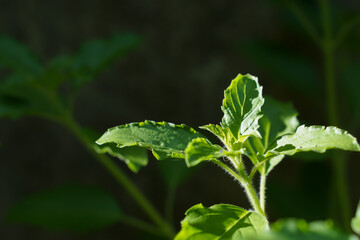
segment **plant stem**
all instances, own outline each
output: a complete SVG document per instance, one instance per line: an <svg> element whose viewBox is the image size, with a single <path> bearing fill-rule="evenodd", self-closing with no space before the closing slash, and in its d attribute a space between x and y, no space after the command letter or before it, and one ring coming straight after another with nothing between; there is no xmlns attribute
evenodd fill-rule
<svg viewBox="0 0 360 240"><path fill-rule="evenodd" d="M212 160L212 162L223 168L225 170L239 181L241 185L244 189L254 210L260 214L266 217L265 213L262 209L260 205L259 199L255 190L250 182L249 178L248 177L244 171L239 172L239 174L237 173L231 168L227 165L218 160Z"/></svg>
<svg viewBox="0 0 360 240"><path fill-rule="evenodd" d="M155 235L160 236L164 236L163 232L159 231L158 227L154 226L136 218L135 218L128 216L122 216L119 221L124 224L126 224L135 228L137 228L143 231L148 232Z"/></svg>
<svg viewBox="0 0 360 240"><path fill-rule="evenodd" d="M292 0L288 2L290 9L295 17L296 17L304 29L310 37L311 37L315 44L320 45L321 45L321 39L320 35L318 31L315 27L310 20L299 6L294 0Z"/></svg>
<svg viewBox="0 0 360 240"><path fill-rule="evenodd" d="M165 216L168 221L169 222L171 223L173 219L173 212L175 199L176 191L176 187L174 186L170 186L167 191L167 195L165 203Z"/></svg>
<svg viewBox="0 0 360 240"><path fill-rule="evenodd" d="M88 137L83 134L80 127L70 115L67 115L64 119L63 123L78 139L84 146L108 171L117 181L121 185L125 188L125 189L138 204L153 222L160 227L167 236L171 238L175 235L172 226L164 220L158 212L137 187L115 163L109 158L105 155L96 153L93 147L93 143L89 141Z"/></svg>
<svg viewBox="0 0 360 240"><path fill-rule="evenodd" d="M265 175L262 171L260 179L260 206L265 213L265 199L266 183L266 173Z"/></svg>
<svg viewBox="0 0 360 240"><path fill-rule="evenodd" d="M335 50L335 40L332 34L330 8L328 0L320 0L320 6L322 19L323 35L324 33L322 45L324 64L324 74L326 85L327 113L329 124L332 125L338 126L339 122L338 117L338 113L335 72L334 56ZM341 214L341 224L349 231L350 214L349 193L346 178L346 158L341 153L336 153L332 156L333 180L333 184L335 187L336 197L339 204L339 211Z"/></svg>

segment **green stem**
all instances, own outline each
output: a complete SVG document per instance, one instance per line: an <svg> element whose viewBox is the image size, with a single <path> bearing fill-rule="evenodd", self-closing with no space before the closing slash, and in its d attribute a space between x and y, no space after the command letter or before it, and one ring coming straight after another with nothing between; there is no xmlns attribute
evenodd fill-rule
<svg viewBox="0 0 360 240"><path fill-rule="evenodd" d="M266 183L266 176L267 178L266 174L262 173L261 172L260 183L260 206L265 213L265 202L266 198L265 200Z"/></svg>
<svg viewBox="0 0 360 240"><path fill-rule="evenodd" d="M155 235L160 236L164 236L163 232L155 226L147 223L139 219L128 216L123 216L118 220L122 223L133 227L152 234Z"/></svg>
<svg viewBox="0 0 360 240"><path fill-rule="evenodd" d="M167 195L165 203L165 216L167 220L171 223L173 219L174 201L175 203L176 187L174 186L172 186L168 188L168 190Z"/></svg>
<svg viewBox="0 0 360 240"><path fill-rule="evenodd" d="M289 3L290 10L291 10L293 14L298 20L307 33L317 45L321 45L321 39L320 35L318 31L306 15L296 2L294 0L290 0Z"/></svg>
<svg viewBox="0 0 360 240"><path fill-rule="evenodd" d="M173 229L170 224L167 223L137 187L115 163L109 158L105 155L96 153L93 147L93 143L89 141L88 137L83 134L80 127L78 125L70 116L65 117L63 122L65 126L71 130L71 131L87 149L109 172L117 181L121 185L125 188L125 189L138 204L153 222L158 225L169 238L172 238L175 234Z"/></svg>
<svg viewBox="0 0 360 240"><path fill-rule="evenodd" d="M229 173L238 180L243 188L244 188L250 202L255 211L266 217L265 213L262 209L260 205L259 199L255 190L249 180L248 177L244 171L239 172L239 174L237 173L231 168L227 165L218 160L210 160L214 163L221 167Z"/></svg>
<svg viewBox="0 0 360 240"><path fill-rule="evenodd" d="M328 0L319 0L322 19L322 25L324 34L322 44L324 64L324 74L326 85L327 113L329 124L337 126L339 125L337 100L334 57L335 51L335 40L332 34L330 8ZM350 215L349 192L346 179L346 158L341 153L335 153L332 158L333 178L333 182L335 189L337 200L339 204L339 211L341 214L341 222L344 227L349 230Z"/></svg>

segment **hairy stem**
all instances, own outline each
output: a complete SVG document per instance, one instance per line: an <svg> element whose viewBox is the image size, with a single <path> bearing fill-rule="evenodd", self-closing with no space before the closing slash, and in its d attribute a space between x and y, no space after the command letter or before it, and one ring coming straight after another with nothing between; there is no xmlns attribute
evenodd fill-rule
<svg viewBox="0 0 360 240"><path fill-rule="evenodd" d="M266 174L262 173L261 172L260 183L260 206L265 213L265 203L266 197L265 199L266 183Z"/></svg>
<svg viewBox="0 0 360 240"><path fill-rule="evenodd" d="M109 158L105 155L96 153L93 147L93 142L89 141L88 137L83 134L80 127L71 116L67 116L64 120L63 124L75 135L84 146L105 169L115 178L117 182L125 188L125 189L154 223L159 226L166 235L171 238L175 235L174 231L171 225L163 219L161 215L157 211L137 187L115 163Z"/></svg>
<svg viewBox="0 0 360 240"><path fill-rule="evenodd" d="M241 185L244 189L246 194L247 195L250 202L255 211L266 217L266 216L260 205L259 199L257 194L248 177L244 171L239 172L239 174L237 173L231 168L229 166L218 160L212 160L212 162L216 164L225 170L239 181Z"/></svg>
<svg viewBox="0 0 360 240"><path fill-rule="evenodd" d="M339 125L337 100L334 57L335 51L335 39L332 33L331 17L330 8L328 0L319 0L322 18L323 38L322 45L324 64L324 76L326 84L327 113L329 125ZM346 179L346 158L338 152L332 156L333 179L333 183L335 186L336 197L339 204L338 208L341 215L341 224L349 231L350 213L349 192Z"/></svg>

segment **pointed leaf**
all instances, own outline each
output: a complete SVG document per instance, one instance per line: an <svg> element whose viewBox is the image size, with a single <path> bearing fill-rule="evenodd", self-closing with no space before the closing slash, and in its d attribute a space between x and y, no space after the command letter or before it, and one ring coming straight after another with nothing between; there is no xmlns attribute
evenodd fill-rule
<svg viewBox="0 0 360 240"><path fill-rule="evenodd" d="M175 240L186 240L190 239L194 240L213 239L223 240L242 239L246 236L260 233L268 230L268 223L265 217L255 212L248 211L233 205L221 204L214 205L208 208L203 206L202 204L198 204L187 210L185 219L181 222L182 228L180 232L176 235Z"/></svg>
<svg viewBox="0 0 360 240"><path fill-rule="evenodd" d="M110 129L106 132L97 140L97 144L101 145L107 143L115 143L118 147L139 146L152 150L155 157L160 160L168 158L184 158L184 151L187 145L194 139L203 136L193 129L184 125L176 125L172 123L148 121L144 121L144 122L121 125Z"/></svg>
<svg viewBox="0 0 360 240"><path fill-rule="evenodd" d="M360 202L359 202L356 213L355 217L352 219L351 224L352 229L356 234L360 235Z"/></svg>
<svg viewBox="0 0 360 240"><path fill-rule="evenodd" d="M10 211L8 215L8 221L12 222L29 224L51 230L61 231L84 232L100 229L108 226L114 223L120 219L122 214L118 206L112 197L107 193L100 189L92 187L79 185L66 185L60 187L36 193L24 199L15 205Z"/></svg>
<svg viewBox="0 0 360 240"><path fill-rule="evenodd" d="M212 144L207 140L204 138L197 138L190 142L189 144L185 150L185 161L188 167L190 167L195 166L204 161L208 161L214 159L216 159L222 156L223 156L224 151L221 146Z"/></svg>
<svg viewBox="0 0 360 240"><path fill-rule="evenodd" d="M322 153L329 149L339 149L351 151L360 151L360 147L355 138L347 132L341 129L335 127L331 127L315 126L306 127L303 125L297 129L295 133L284 136L277 140L274 147L270 151L272 152L289 155L293 155L297 152L306 151L313 151Z"/></svg>
<svg viewBox="0 0 360 240"><path fill-rule="evenodd" d="M262 95L262 88L259 84L257 78L248 74L249 75L243 75L239 74L232 82L229 88L225 89L225 97L223 101L222 110L224 114L222 121L222 127L228 127L237 140L242 135L248 135L261 136L257 130L259 126L258 121L261 117L261 108L264 102Z"/></svg>
<svg viewBox="0 0 360 240"><path fill-rule="evenodd" d="M199 128L204 129L210 132L219 138L221 141L225 146L229 146L231 145L231 141L233 138L233 142L235 140L230 131L229 128L224 128L221 126L214 124L207 124L209 125L202 126Z"/></svg>

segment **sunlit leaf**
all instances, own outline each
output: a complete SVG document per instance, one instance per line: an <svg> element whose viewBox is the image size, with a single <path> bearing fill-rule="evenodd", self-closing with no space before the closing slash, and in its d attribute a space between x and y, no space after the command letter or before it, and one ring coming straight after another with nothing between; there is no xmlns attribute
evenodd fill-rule
<svg viewBox="0 0 360 240"><path fill-rule="evenodd" d="M247 236L261 233L268 230L268 223L265 217L255 212L248 211L233 205L221 204L214 205L208 208L203 206L202 204L198 204L187 210L185 219L181 222L182 226L181 230L174 239L177 240L186 240L190 239L195 240L214 239L229 240L242 239Z"/></svg>
<svg viewBox="0 0 360 240"><path fill-rule="evenodd" d="M96 142L101 145L107 143L115 143L118 147L139 146L152 150L155 157L160 160L168 158L184 158L184 151L187 145L194 139L202 136L193 129L184 125L176 125L172 123L162 122L146 121L144 122L127 124L114 127L105 132Z"/></svg>
<svg viewBox="0 0 360 240"><path fill-rule="evenodd" d="M329 149L339 149L351 151L360 151L360 147L355 138L347 132L341 129L335 127L331 127L315 126L306 127L302 124L293 134L285 135L278 140L276 142L274 146L271 151L276 153L288 155L292 155L297 152L306 151L313 151L322 153Z"/></svg>
<svg viewBox="0 0 360 240"><path fill-rule="evenodd" d="M359 202L356 213L355 217L352 219L351 224L352 230L359 235L360 235L360 202Z"/></svg>
<svg viewBox="0 0 360 240"><path fill-rule="evenodd" d="M242 136L251 136L249 135L259 136L259 132L257 130L259 126L258 121L261 117L261 108L264 102L262 95L262 87L260 86L256 77L249 75L243 75L239 74L231 83L231 84L225 91L225 95L222 106L222 110L224 114L222 121L221 126L229 128L235 139L239 139Z"/></svg>
<svg viewBox="0 0 360 240"><path fill-rule="evenodd" d="M203 138L197 138L191 141L185 150L185 161L188 167L190 167L195 166L204 161L207 161L219 158L219 157L223 156L224 151L222 147L218 145L214 145L210 143L207 139Z"/></svg>

